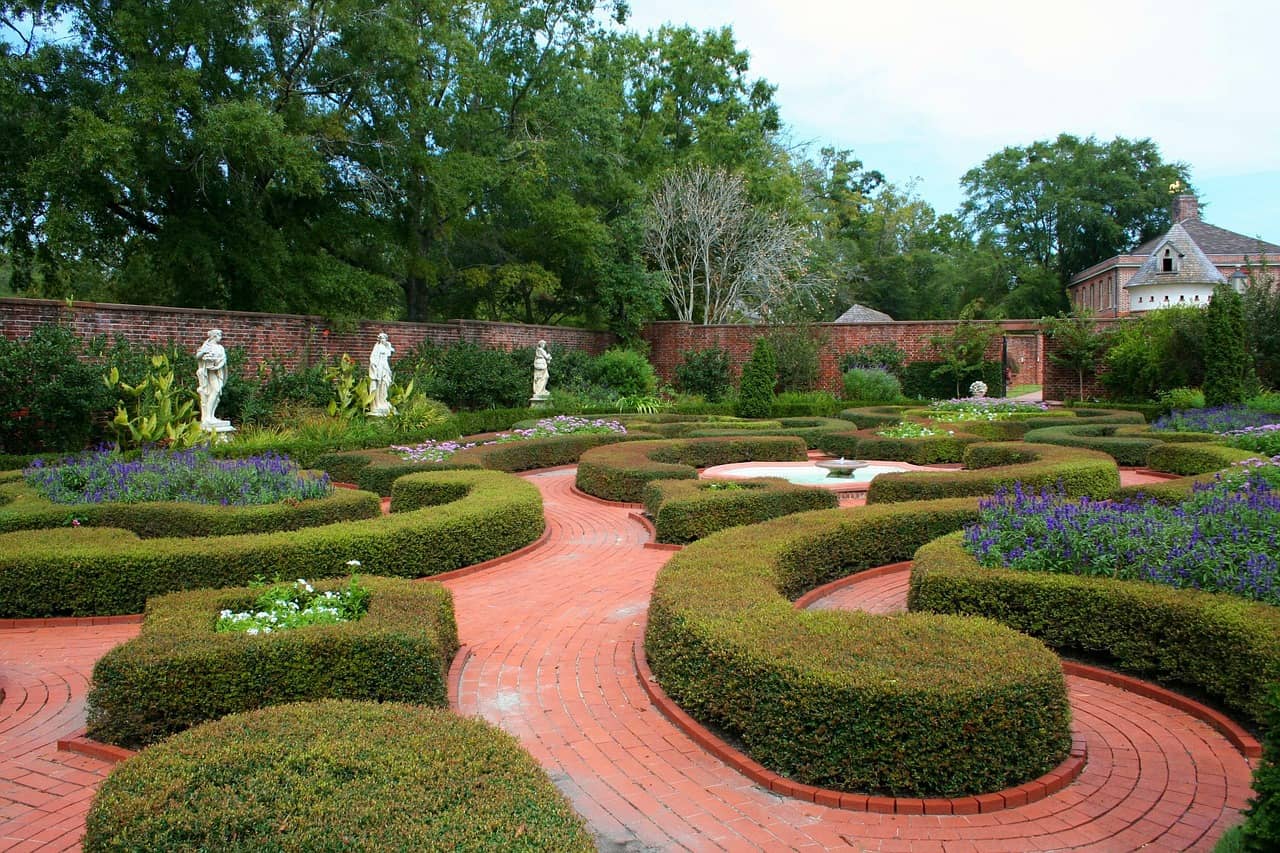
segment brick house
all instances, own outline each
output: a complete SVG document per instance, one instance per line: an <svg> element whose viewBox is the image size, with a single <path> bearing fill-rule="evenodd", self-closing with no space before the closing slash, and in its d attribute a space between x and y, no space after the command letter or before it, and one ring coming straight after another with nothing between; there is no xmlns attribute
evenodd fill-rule
<svg viewBox="0 0 1280 853"><path fill-rule="evenodd" d="M1248 265L1261 269L1273 282L1280 279L1280 246L1209 224L1200 219L1198 201L1194 195L1182 194L1173 198L1171 228L1164 234L1137 247L1128 254L1114 256L1076 274L1068 287L1068 295L1073 309L1087 309L1099 317L1119 317L1176 305L1206 305L1216 284L1228 282L1239 288L1243 286Z"/></svg>

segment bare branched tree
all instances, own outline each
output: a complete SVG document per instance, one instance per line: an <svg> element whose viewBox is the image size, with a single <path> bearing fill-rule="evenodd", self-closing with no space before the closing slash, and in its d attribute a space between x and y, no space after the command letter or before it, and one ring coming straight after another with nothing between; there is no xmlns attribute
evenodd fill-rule
<svg viewBox="0 0 1280 853"><path fill-rule="evenodd" d="M653 195L645 231L645 251L668 281L668 297L679 319L692 323L700 312L703 324L724 323L742 314L766 317L772 307L786 302L793 288L807 286L803 271L806 255L804 230L782 218L752 207L741 176L697 166L668 174Z"/></svg>

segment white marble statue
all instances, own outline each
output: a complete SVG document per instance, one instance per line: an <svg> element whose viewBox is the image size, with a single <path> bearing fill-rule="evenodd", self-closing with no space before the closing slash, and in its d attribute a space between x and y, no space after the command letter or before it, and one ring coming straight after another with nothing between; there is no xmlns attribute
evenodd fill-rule
<svg viewBox="0 0 1280 853"><path fill-rule="evenodd" d="M534 354L533 392L532 400L546 400L549 396L546 389L549 377L548 366L552 358L546 349L546 340L540 340Z"/></svg>
<svg viewBox="0 0 1280 853"><path fill-rule="evenodd" d="M225 348L221 345L222 333L221 329L212 329L196 352L197 368L196 373L201 410L201 427L210 430L228 426L230 422L216 417L216 411L227 376L227 358Z"/></svg>
<svg viewBox="0 0 1280 853"><path fill-rule="evenodd" d="M389 361L395 350L389 342L387 333L380 333L376 342L371 351L369 359L369 387L374 397L368 414L377 417L385 417L395 412L388 400L388 393L393 377Z"/></svg>

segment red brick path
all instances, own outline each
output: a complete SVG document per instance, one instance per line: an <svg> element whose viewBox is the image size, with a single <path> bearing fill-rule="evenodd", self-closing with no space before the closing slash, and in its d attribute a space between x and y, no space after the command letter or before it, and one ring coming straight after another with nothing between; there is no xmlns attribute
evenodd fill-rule
<svg viewBox="0 0 1280 853"><path fill-rule="evenodd" d="M623 507L608 507L571 494L572 472L554 471L529 476L541 488L552 533L549 543L520 561L449 583L455 594L461 637L473 653L463 670L457 702L464 713L480 715L518 736L571 798L607 850L823 849L957 851L1097 850L1207 850L1220 833L1235 822L1248 794L1250 770L1245 760L1210 726L1161 704L1097 682L1070 677L1076 732L1088 740L1090 760L1077 784L1041 802L984 816L897 816L844 811L779 797L753 784L708 754L652 708L637 680L630 650L639 636L653 576L669 554L642 548L644 532ZM843 590L844 604L890 610L902 605L906 577L889 575L859 598L859 583Z"/></svg>
<svg viewBox="0 0 1280 853"><path fill-rule="evenodd" d="M638 681L631 651L638 640L654 576L670 553L642 548L648 534L624 509L573 496L571 469L529 474L542 491L551 533L547 543L495 568L447 581L454 592L461 636L473 655L462 669L456 700L463 713L482 715L518 736L587 819L604 850L818 850L1015 851L1065 849L1106 851L1210 849L1216 836L1235 822L1248 794L1249 768L1244 759L1207 725L1157 702L1088 679L1069 678L1077 733L1088 740L1089 762L1076 785L1041 802L988 815L958 816L897 816L844 811L780 797L760 788L706 753L653 708ZM54 751L54 742L81 729L87 680L96 657L137 633L137 625L0 629L0 826L0 849L74 849L82 831L84 811L108 765L95 759ZM901 606L905 579L891 574L873 583L851 585L820 603L888 610Z"/></svg>

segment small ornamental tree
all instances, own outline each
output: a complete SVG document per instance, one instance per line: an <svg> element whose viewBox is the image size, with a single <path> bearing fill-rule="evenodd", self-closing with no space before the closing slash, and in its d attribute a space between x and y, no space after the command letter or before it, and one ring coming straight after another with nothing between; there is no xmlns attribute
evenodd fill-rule
<svg viewBox="0 0 1280 853"><path fill-rule="evenodd" d="M1042 318L1041 322L1048 337L1053 340L1054 347L1048 356L1054 363L1075 371L1078 382L1078 399L1084 400L1084 376L1096 369L1109 343L1110 335L1099 329L1088 310L1068 314L1060 312L1058 316Z"/></svg>
<svg viewBox="0 0 1280 853"><path fill-rule="evenodd" d="M943 363L931 373L934 378L949 377L955 381L955 397L961 397L961 389L972 378L981 377L986 351L992 340L1002 332L998 325L979 325L973 322L967 312L962 312L960 320L949 334L931 336L928 340L933 351Z"/></svg>
<svg viewBox="0 0 1280 853"><path fill-rule="evenodd" d="M1205 377L1203 385L1206 406L1213 407L1242 403L1244 399L1249 359L1245 344L1245 328L1243 302L1241 296L1227 284L1220 284L1214 287L1213 297L1206 311L1205 359Z"/></svg>
<svg viewBox="0 0 1280 853"><path fill-rule="evenodd" d="M763 337L756 340L751 358L743 367L735 412L739 417L754 418L766 418L770 416L773 402L777 371L776 361L771 344Z"/></svg>

